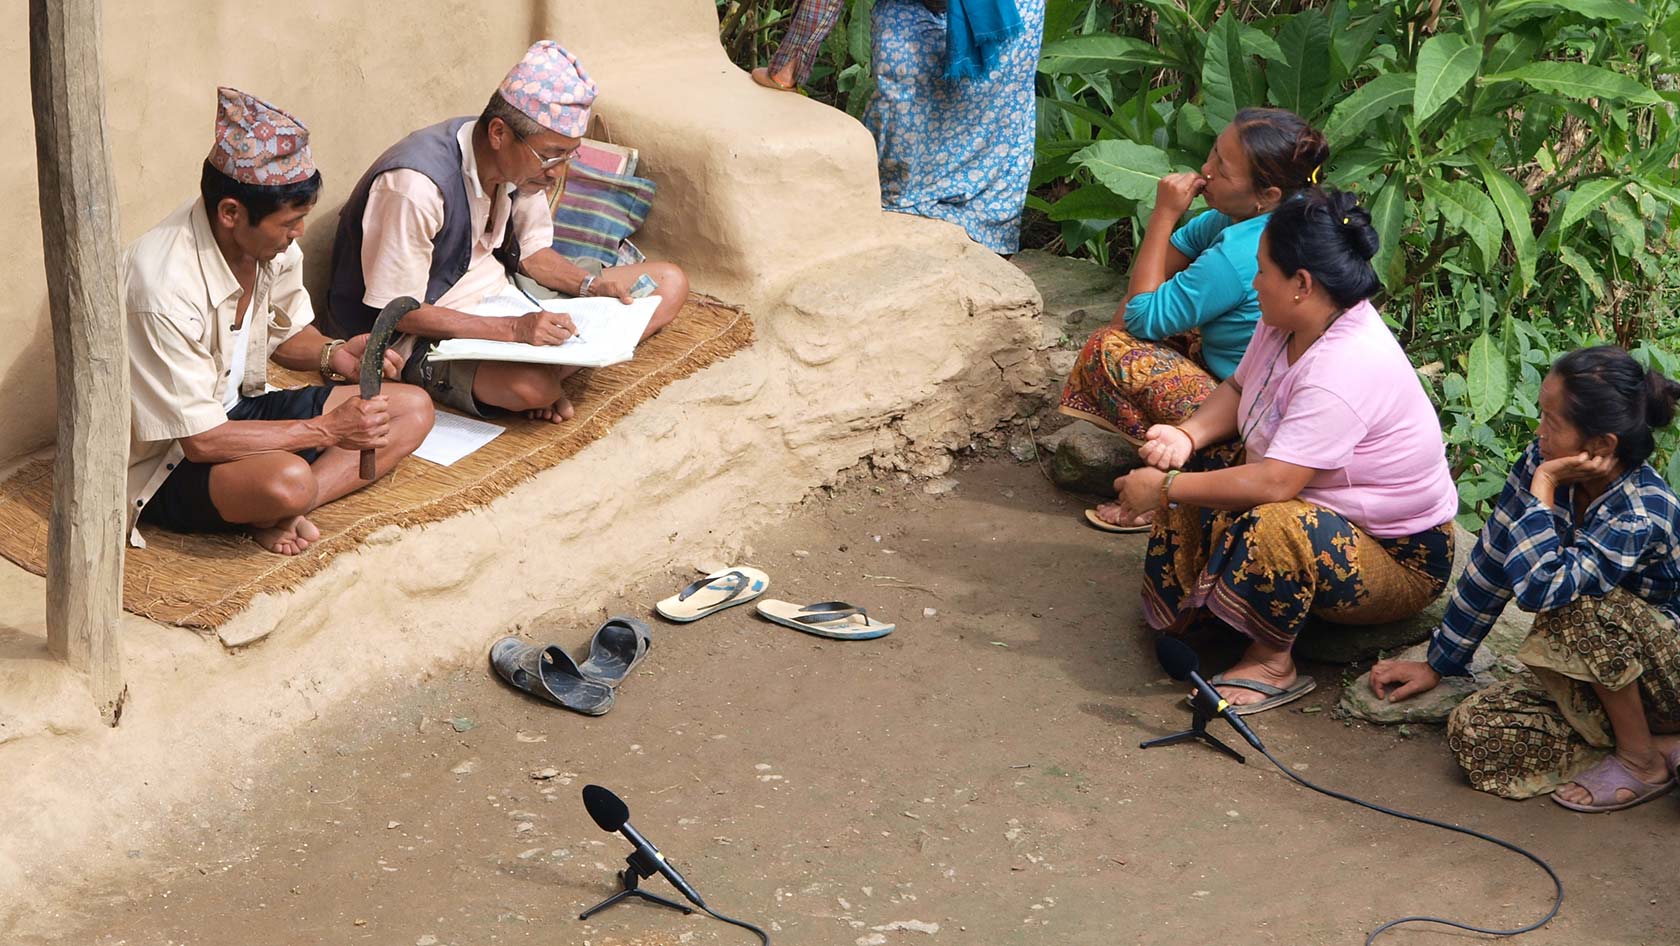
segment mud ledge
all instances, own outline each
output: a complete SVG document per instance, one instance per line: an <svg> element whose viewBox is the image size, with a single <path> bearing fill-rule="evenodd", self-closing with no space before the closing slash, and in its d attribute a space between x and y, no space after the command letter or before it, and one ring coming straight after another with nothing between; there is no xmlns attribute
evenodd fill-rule
<svg viewBox="0 0 1680 946"><path fill-rule="evenodd" d="M1031 282L1010 264L962 239L946 226L887 214L875 247L790 274L779 300L754 305L759 341L751 348L667 388L584 451L485 507L424 528L385 529L295 590L259 599L211 637L126 616L123 631L130 699L120 728L101 727L80 678L45 655L42 580L6 564L0 575L0 819L16 827L0 837L0 905L0 932L8 928L37 891L82 875L85 866L118 856L219 788L254 776L263 745L314 717L321 706L355 698L376 681L422 681L441 667L474 658L511 627L555 607L591 611L632 575L740 555L742 536L861 463L931 476L947 470L951 453L1011 417L1046 384L1038 342L1039 297Z"/></svg>

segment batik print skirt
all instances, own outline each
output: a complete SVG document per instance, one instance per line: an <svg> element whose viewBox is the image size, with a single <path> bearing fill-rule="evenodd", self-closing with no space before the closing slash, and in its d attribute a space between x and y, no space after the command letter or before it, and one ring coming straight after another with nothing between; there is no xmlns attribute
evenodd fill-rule
<svg viewBox="0 0 1680 946"><path fill-rule="evenodd" d="M962 227L975 242L1003 255L1018 250L1021 218L1034 159L1036 119L1036 77L1045 16L1045 0L1016 0L1023 30L1000 50L988 74L968 79L946 78L946 14L932 12L919 0L878 0L872 11L874 91L863 117L877 144L883 210L946 220Z"/></svg>
<svg viewBox="0 0 1680 946"><path fill-rule="evenodd" d="M1150 425L1183 423L1210 396L1219 383L1198 359L1199 337L1192 335L1161 342L1139 339L1120 327L1108 327L1090 335L1064 386L1059 411L1115 432L1140 445Z"/></svg>
<svg viewBox="0 0 1680 946"><path fill-rule="evenodd" d="M1671 732L1680 730L1680 630L1667 615L1631 593L1618 588L1602 598L1581 598L1563 608L1537 614L1530 634L1516 654L1529 671L1470 696L1453 711L1448 722L1448 744L1475 789L1519 800L1551 792L1605 757L1615 746L1609 718L1591 686L1596 683L1614 691L1636 683L1652 730Z"/></svg>
<svg viewBox="0 0 1680 946"><path fill-rule="evenodd" d="M1376 624L1406 618L1423 609L1441 594L1450 575L1454 550L1450 523L1397 539L1372 536L1336 512L1299 500L1264 504L1242 512L1219 511L1179 503L1157 514L1144 562L1143 611L1149 626L1164 633L1183 633L1205 611L1254 640L1274 647L1289 648L1311 616L1339 624ZM1241 463L1242 449L1236 445L1224 445L1199 452L1185 469L1205 471Z"/></svg>

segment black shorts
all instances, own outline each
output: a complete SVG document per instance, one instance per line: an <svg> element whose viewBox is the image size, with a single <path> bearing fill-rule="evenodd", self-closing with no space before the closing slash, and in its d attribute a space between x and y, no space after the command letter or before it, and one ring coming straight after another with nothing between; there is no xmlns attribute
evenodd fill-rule
<svg viewBox="0 0 1680 946"><path fill-rule="evenodd" d="M139 517L140 522L179 532L193 533L234 531L242 527L225 520L214 506L209 493L209 476L213 465L183 459L143 508ZM243 399L228 412L229 421L268 421L310 419L322 415L324 404L334 389L325 385L277 391ZM313 463L321 451L310 449L297 452L307 462Z"/></svg>

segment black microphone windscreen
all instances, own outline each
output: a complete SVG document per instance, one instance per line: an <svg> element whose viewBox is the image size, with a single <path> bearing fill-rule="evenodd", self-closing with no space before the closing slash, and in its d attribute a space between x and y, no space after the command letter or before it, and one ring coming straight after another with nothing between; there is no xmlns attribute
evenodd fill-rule
<svg viewBox="0 0 1680 946"><path fill-rule="evenodd" d="M618 832L629 819L629 810L626 804L612 792L600 786L591 784L583 788L582 795L587 812L599 827L605 832Z"/></svg>
<svg viewBox="0 0 1680 946"><path fill-rule="evenodd" d="M1156 653L1158 661L1170 677L1181 682L1199 669L1199 658L1193 649L1179 639L1162 634L1156 641Z"/></svg>

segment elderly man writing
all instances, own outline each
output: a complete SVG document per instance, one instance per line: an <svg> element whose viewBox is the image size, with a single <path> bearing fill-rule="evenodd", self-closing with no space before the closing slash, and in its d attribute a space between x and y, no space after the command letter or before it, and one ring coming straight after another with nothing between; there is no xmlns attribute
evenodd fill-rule
<svg viewBox="0 0 1680 946"><path fill-rule="evenodd" d="M516 291L510 281L517 272L554 291L575 296L611 296L630 303L630 287L644 272L657 283L662 300L643 337L671 322L689 293L685 275L675 265L658 263L606 268L573 262L552 249L553 227L544 193L560 182L587 129L596 88L573 55L551 40L535 43L508 75L479 116L456 118L413 132L382 154L361 179L341 213L334 252L329 303L332 321L344 332L367 332L377 311L393 298L410 294L426 303L397 323L408 338L398 345L413 352L402 377L426 389L437 402L476 417L508 409L559 423L574 415L561 381L576 368L501 362L431 361L426 340L456 338L491 339L537 345L561 345L576 332L569 317L537 308L518 318L482 317L465 311L489 297Z"/></svg>
<svg viewBox="0 0 1680 946"><path fill-rule="evenodd" d="M270 392L266 387L268 361L296 370L319 370L328 381L355 374L368 338L330 341L312 325L313 310L302 280L302 255L296 244L321 189L304 125L282 110L242 92L223 87L219 91L215 142L201 172L200 194L139 238L125 253L123 287L132 393L132 428L127 479L132 543L142 545L136 521L184 532L247 531L264 549L281 554L299 554L320 536L307 513L360 487L359 450L375 449L381 477L418 446L432 426L433 407L421 389L389 384L380 396L364 401L353 387L318 386ZM400 356L389 355L385 367L394 378L403 366Z"/></svg>

